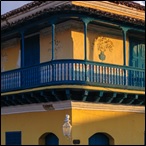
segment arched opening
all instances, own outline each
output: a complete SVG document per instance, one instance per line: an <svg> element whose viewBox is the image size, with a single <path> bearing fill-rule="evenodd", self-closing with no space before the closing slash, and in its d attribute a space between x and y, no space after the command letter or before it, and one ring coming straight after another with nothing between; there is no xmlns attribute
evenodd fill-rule
<svg viewBox="0 0 146 146"><path fill-rule="evenodd" d="M39 145L59 145L59 140L57 136L55 134L51 133L46 133L42 135L39 139Z"/></svg>
<svg viewBox="0 0 146 146"><path fill-rule="evenodd" d="M89 145L113 145L114 143L114 139L109 135L105 133L96 133L94 134L90 137L88 141Z"/></svg>

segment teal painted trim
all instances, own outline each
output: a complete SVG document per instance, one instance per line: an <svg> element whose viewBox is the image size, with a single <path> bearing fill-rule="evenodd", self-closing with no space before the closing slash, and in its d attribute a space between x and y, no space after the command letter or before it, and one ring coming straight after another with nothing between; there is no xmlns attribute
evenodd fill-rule
<svg viewBox="0 0 146 146"><path fill-rule="evenodd" d="M83 95L83 99L81 100L86 101L87 97L88 97L89 91L85 90Z"/></svg>
<svg viewBox="0 0 146 146"><path fill-rule="evenodd" d="M129 29L130 28L125 27L121 27L123 36L123 65L126 66L126 34Z"/></svg>
<svg viewBox="0 0 146 146"><path fill-rule="evenodd" d="M51 24L56 24L58 19L58 15L54 15L49 18L47 18L50 25Z"/></svg>
<svg viewBox="0 0 146 146"><path fill-rule="evenodd" d="M71 94L69 89L66 89L65 92L67 99L70 100L71 98Z"/></svg>
<svg viewBox="0 0 146 146"><path fill-rule="evenodd" d="M24 67L24 31L19 32L21 33L21 67Z"/></svg>
<svg viewBox="0 0 146 146"><path fill-rule="evenodd" d="M87 29L88 23L94 20L93 18L81 16L80 19L83 21L84 25L84 60L87 60Z"/></svg>
<svg viewBox="0 0 146 146"><path fill-rule="evenodd" d="M39 87L46 86L51 85L49 86L58 85L88 85L97 86L108 87L137 90L141 90L141 91L145 89L145 69L140 69L132 67L102 63L97 62L80 60L69 59L63 60L55 60L48 62L43 63L29 67L21 68L9 71L3 72L1 74L1 84L2 82L1 91L2 93L11 91L22 90L26 89ZM78 68L77 67L78 65L83 66ZM106 71L109 71L109 74L106 74ZM84 70L86 69L88 65L88 69ZM59 68L59 64L61 65Z"/></svg>
<svg viewBox="0 0 146 146"><path fill-rule="evenodd" d="M140 32L145 33L145 30L139 29L133 27L129 27L129 30L136 31Z"/></svg>
<svg viewBox="0 0 146 146"><path fill-rule="evenodd" d="M87 17L83 16L79 16L79 17L83 22L88 24L89 23L94 20L97 20L95 18L89 17L85 16Z"/></svg>
<svg viewBox="0 0 146 146"><path fill-rule="evenodd" d="M127 30L123 29L125 30L122 30L123 36L123 65L126 66L126 36ZM124 85L126 85L126 70L124 70Z"/></svg>
<svg viewBox="0 0 146 146"><path fill-rule="evenodd" d="M52 29L52 60L56 59L55 58L54 56L55 44L55 24L53 24L51 25Z"/></svg>
<svg viewBox="0 0 146 146"><path fill-rule="evenodd" d="M127 31L122 30L123 36L123 64L125 67L126 63L126 33Z"/></svg>
<svg viewBox="0 0 146 146"><path fill-rule="evenodd" d="M84 23L84 60L87 60L87 23Z"/></svg>
<svg viewBox="0 0 146 146"><path fill-rule="evenodd" d="M55 16L53 17L49 20L47 21L51 24L52 32L52 60L56 59L55 58L55 24L57 21L58 16Z"/></svg>

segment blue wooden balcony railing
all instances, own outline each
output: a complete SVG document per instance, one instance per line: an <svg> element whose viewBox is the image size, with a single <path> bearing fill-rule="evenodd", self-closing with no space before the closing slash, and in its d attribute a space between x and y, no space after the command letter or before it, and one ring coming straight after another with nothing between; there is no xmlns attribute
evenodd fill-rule
<svg viewBox="0 0 146 146"><path fill-rule="evenodd" d="M123 89L127 88L135 90L137 89L144 90L145 84L145 69L139 69L131 67L116 65L101 63L94 62L81 60L56 60L44 63L35 66L24 68L17 69L1 73L1 92L6 92L11 91L31 88L49 85L59 85L68 84L85 85L102 86L106 87L123 88Z"/></svg>

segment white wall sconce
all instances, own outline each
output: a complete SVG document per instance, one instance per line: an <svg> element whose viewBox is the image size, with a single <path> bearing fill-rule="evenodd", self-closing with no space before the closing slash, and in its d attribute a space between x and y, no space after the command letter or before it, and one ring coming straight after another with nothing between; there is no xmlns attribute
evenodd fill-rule
<svg viewBox="0 0 146 146"><path fill-rule="evenodd" d="M67 114L64 121L63 128L63 132L64 136L68 137L66 138L71 138L70 135L71 135L71 131L72 127L70 123L68 122L70 122L69 118L71 117Z"/></svg>

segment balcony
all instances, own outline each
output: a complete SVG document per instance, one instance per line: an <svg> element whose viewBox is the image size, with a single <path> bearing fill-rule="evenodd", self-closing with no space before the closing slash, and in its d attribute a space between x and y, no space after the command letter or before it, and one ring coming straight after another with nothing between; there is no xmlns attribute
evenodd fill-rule
<svg viewBox="0 0 146 146"><path fill-rule="evenodd" d="M30 67L17 69L1 73L1 92L3 93L5 92L21 90L33 88L46 86L61 85L86 85L95 86L116 88L121 89L125 89L143 91L145 90L145 69L139 69L131 67L117 65L101 63L81 60L53 60L55 61L51 61L34 66Z"/></svg>
<svg viewBox="0 0 146 146"><path fill-rule="evenodd" d="M144 92L145 88L145 69L139 69L135 68L109 64L88 61L80 60L73 60L56 60L40 64L35 66L24 68L17 69L1 73L1 86L2 98L1 107L6 106L11 106L28 104L35 103L52 102L66 100L71 100L87 102L94 102L109 103L113 104L117 103L119 104L138 105L145 106L145 95L137 93L140 91ZM100 90L92 89L95 87L100 87L106 90ZM114 89L122 89L124 92L118 92ZM62 88L58 88L57 85L61 85ZM131 91L126 93L124 89ZM86 87L93 87L91 88L82 88L83 86ZM51 88L45 88L49 86ZM25 90L29 88L31 90ZM75 85L74 87L71 85ZM9 92L14 91L16 92Z"/></svg>

